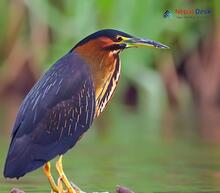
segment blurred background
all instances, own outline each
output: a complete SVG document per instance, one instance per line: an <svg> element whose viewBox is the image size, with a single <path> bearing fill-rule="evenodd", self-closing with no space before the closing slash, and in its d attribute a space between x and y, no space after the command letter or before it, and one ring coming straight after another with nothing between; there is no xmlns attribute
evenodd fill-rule
<svg viewBox="0 0 220 193"><path fill-rule="evenodd" d="M0 167L2 171L9 142L9 137L20 103L31 88L41 75L47 69L58 59L70 50L79 40L96 31L105 28L111 28L120 30L138 37L153 39L169 46L171 50L147 49L129 49L121 54L122 66L122 73L119 86L110 104L102 115L95 122L90 130L76 147L68 155L64 161L67 171L67 175L88 192L95 191L114 191L115 184L124 184L139 192L192 191L220 191L220 12L220 2L216 0L180 0L176 1L142 0L90 0L14 0L6 1L2 0L0 4L0 109ZM0 192L6 192L13 187L20 187L29 192L49 192L49 186L40 169L18 181L10 181L0 178ZM206 10L198 14L183 14L184 10L197 10ZM183 10L182 14L177 10Z"/></svg>

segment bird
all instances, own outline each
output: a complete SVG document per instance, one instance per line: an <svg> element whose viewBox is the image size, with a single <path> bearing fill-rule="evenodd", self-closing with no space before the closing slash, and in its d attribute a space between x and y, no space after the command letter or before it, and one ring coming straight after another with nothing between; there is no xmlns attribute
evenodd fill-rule
<svg viewBox="0 0 220 193"><path fill-rule="evenodd" d="M46 175L50 184L51 192L56 193L75 193L82 192L78 187L70 182L64 172L62 161L63 156L69 149L73 148L86 131L90 128L93 122L106 107L112 96L118 84L121 71L121 64L119 55L124 49L135 47L151 47L165 49L170 48L161 43L148 39L137 38L124 32L112 29L102 29L84 38L62 57L53 64L36 83L25 97L20 106L12 129L11 140L4 168L4 177L9 178L19 178L30 172L42 167L45 175ZM51 173L51 168L50 161L58 156L55 166L58 173L58 179L56 183Z"/></svg>

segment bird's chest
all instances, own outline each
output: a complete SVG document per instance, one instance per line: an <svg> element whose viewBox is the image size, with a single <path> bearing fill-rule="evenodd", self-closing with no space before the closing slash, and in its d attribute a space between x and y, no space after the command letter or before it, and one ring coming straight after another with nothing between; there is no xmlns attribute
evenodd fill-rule
<svg viewBox="0 0 220 193"><path fill-rule="evenodd" d="M103 68L99 71L102 73L96 75L95 85L96 91L96 117L100 116L99 115L105 108L113 94L117 86L120 75L120 62L118 58L117 58L113 60L107 60L112 63L104 66L101 67ZM104 64L99 64L102 65Z"/></svg>

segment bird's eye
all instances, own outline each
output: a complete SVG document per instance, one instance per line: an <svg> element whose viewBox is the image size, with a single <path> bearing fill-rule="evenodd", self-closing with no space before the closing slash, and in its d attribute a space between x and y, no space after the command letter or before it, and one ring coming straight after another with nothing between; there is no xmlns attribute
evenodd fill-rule
<svg viewBox="0 0 220 193"><path fill-rule="evenodd" d="M124 39L120 36L117 36L116 38L118 42L122 41Z"/></svg>

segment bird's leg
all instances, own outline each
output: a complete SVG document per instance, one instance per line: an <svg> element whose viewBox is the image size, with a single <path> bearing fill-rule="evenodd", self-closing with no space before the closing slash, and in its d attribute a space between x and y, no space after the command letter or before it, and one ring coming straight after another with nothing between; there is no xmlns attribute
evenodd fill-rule
<svg viewBox="0 0 220 193"><path fill-rule="evenodd" d="M61 155L56 163L56 168L59 175L65 185L67 189L67 192L70 193L77 193L76 191L71 185L65 174L63 170L62 161L62 155Z"/></svg>
<svg viewBox="0 0 220 193"><path fill-rule="evenodd" d="M57 181L58 189L58 193L65 193L67 192L63 190L62 178L60 176Z"/></svg>
<svg viewBox="0 0 220 193"><path fill-rule="evenodd" d="M52 191L51 192L59 193L58 192L58 188L54 181L54 180L51 174L50 166L50 162L48 162L44 165L43 170L44 172L47 177L51 187Z"/></svg>
<svg viewBox="0 0 220 193"><path fill-rule="evenodd" d="M56 168L59 175L58 182L58 193L87 193L83 191L79 188L79 187L72 182L69 181L66 176L63 170L62 161L62 159L63 155L61 155L57 161L56 164ZM63 182L67 189L68 190L63 190L63 184L62 184ZM109 193L107 192L92 192L95 193Z"/></svg>

